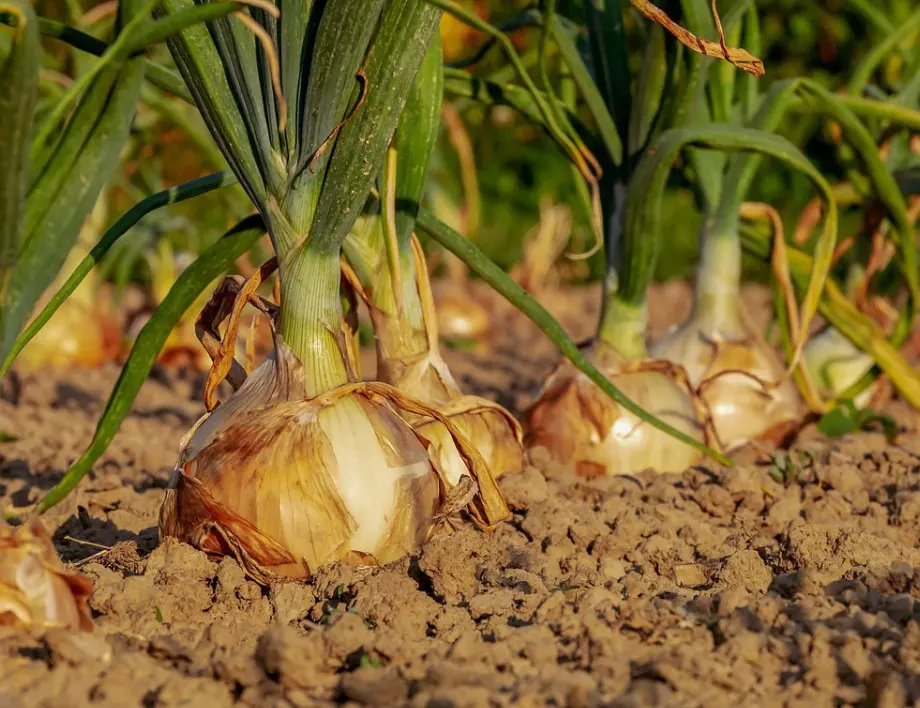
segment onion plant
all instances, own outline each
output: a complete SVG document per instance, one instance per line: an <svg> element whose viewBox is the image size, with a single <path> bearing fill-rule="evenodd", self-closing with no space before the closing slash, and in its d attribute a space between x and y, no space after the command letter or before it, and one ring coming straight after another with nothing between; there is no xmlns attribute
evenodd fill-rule
<svg viewBox="0 0 920 708"><path fill-rule="evenodd" d="M715 64L694 54L684 59L657 25L650 28L640 72L631 92L624 58L607 51L602 37L622 26L622 20L607 6L600 10L588 2L587 21L594 73L588 78L574 62L583 95L595 98L591 104L597 125L615 125L618 142L607 136L605 145L625 145L622 159L608 149L601 195L608 266L602 312L592 353L623 386L634 386L653 412L675 416L700 435L712 419L718 443L738 444L738 436L726 430L725 418L747 420L751 412L769 409L757 392L747 404L748 410L726 410L725 403L711 398L711 389L698 398L697 389L703 378L714 372L697 351L692 357L674 357L673 353L647 349L647 291L663 236L658 231L658 214L670 166L682 151L699 167L716 166L711 173L697 169L700 182L719 182L718 168L725 160L716 153L699 151L703 148L742 152L734 159L746 165L754 161L747 153L770 155L805 171L829 201L829 217L822 241L824 252L833 247L837 215L828 184L793 144L763 131L728 125L729 115L716 116L723 121L709 125L699 106L709 75L735 71L729 64ZM550 448L559 458L570 459L587 474L624 474L651 467L662 472L682 469L696 460L668 440L652 440L653 433L599 400L589 385L564 368L554 374L527 417L528 443ZM725 246L704 257L707 277L697 280L707 288L706 301L717 300L708 311L737 306L740 283L740 247L735 246L736 265ZM704 4L686 2L682 5L690 29L701 35L715 31ZM763 364L748 357L726 368L740 369L745 388L763 376ZM725 339L739 340L740 317L731 318L732 331L700 341L709 356ZM794 390L784 383L779 414L770 413L780 421L795 417ZM754 75L744 76L747 106L756 96ZM742 3L727 17L725 25L731 31L746 8ZM555 35L565 49L566 37L560 28ZM736 390L728 398L737 406L740 402ZM759 48L750 36L744 38L755 51ZM781 378L773 366L768 380ZM554 424L559 418L569 422L565 427ZM816 285L826 275L816 271ZM780 363L773 353L769 363Z"/></svg>
<svg viewBox="0 0 920 708"><path fill-rule="evenodd" d="M520 470L523 459L520 427L510 413L497 404L477 396L465 396L440 354L437 315L423 252L413 233L429 162L438 134L442 109L443 79L440 35L434 35L405 107L378 182L379 200L373 199L344 244L352 283L368 306L376 337L377 378L440 410L476 445L494 475ZM421 418L415 428L429 443L429 453L448 474L451 484L457 484L464 469L449 431L440 422Z"/></svg>
<svg viewBox="0 0 920 708"><path fill-rule="evenodd" d="M680 470L699 459L704 429L690 390L671 367L648 363L645 342L647 315L645 293L657 255L658 236L640 205L642 192L666 173L669 163L641 170L638 165L646 150L651 156L659 147L650 144L662 129L689 121L706 64L697 52L727 59L758 75L763 72L759 61L746 52L703 38L706 23L714 35L709 7L703 2L682 3L692 34L647 2L630 3L656 22L649 31L643 67L633 96L626 61L621 4L584 2L591 56L581 57L569 22L555 15L555 2L542 3L542 15L530 10L542 32L538 88L502 32L446 0L436 2L495 39L508 56L523 87L451 72L445 85L453 92L492 103L507 103L541 124L571 159L588 184L596 231L603 233L609 263L602 320L590 355L601 370L642 407L672 424L669 437L635 410L605 398L590 380L564 365L552 375L540 398L526 415L527 444L549 448L556 456L574 462L576 470L586 475L631 473L651 466L661 471ZM596 132L586 128L567 104L558 99L546 68L545 53L552 38L592 116ZM692 138L704 142L720 142L714 134ZM640 182L633 183L634 175L645 174ZM633 206L623 209L631 193Z"/></svg>
<svg viewBox="0 0 920 708"><path fill-rule="evenodd" d="M245 14L188 29L168 42L173 56L220 149L265 222L279 267L281 303L276 312L256 296L255 303L277 320L274 354L244 381L232 361L232 339L241 310L272 266L265 266L247 282L231 281L216 293L231 300L215 303L202 314L202 328L216 336L222 319L231 318L205 394L228 373L237 391L199 422L187 437L160 517L160 532L181 538L209 552L235 555L253 576L262 580L276 574L308 576L326 562L385 563L410 551L464 506L479 523L489 526L507 516L507 508L478 450L445 416L390 384L359 381L339 298L341 247L360 214L376 177L380 173L400 115L437 26L441 11L419 0L347 0L323 5L290 1L275 7L256 2ZM453 442L455 476L429 458L423 440L403 414L438 420ZM192 5L191 0L166 0L167 17Z"/></svg>
<svg viewBox="0 0 920 708"><path fill-rule="evenodd" d="M912 191L907 180L900 186L904 199L897 198L894 187L898 172L920 165L920 144L916 144L916 132L920 126L920 11L915 10L897 32L893 30L858 64L846 86L841 125L839 155L847 168L848 181L838 187L850 197L851 205L863 209L863 226L857 236L859 243L841 258L846 270L843 284L847 294L864 311L869 305L871 287L876 284L875 297L897 299L905 283L910 283L911 242L920 211L920 196L909 196ZM876 361L835 327L829 324L805 345L804 356L810 378L820 396L831 401L850 398L859 406L869 404L879 387L869 384ZM894 85L889 90L869 85L870 79L894 47L912 60L901 64L901 71L888 79ZM800 243L809 237L808 221L802 218L795 237ZM878 201L888 205L884 219L872 218ZM866 114L861 122L855 121L850 111L863 110ZM909 328L903 326L895 339L900 342ZM871 142L878 146L878 158L870 154ZM883 250L898 244L900 248L891 248L889 258L882 257ZM885 171L891 172L895 180L885 179ZM872 169L864 169L867 162L872 164Z"/></svg>
<svg viewBox="0 0 920 708"><path fill-rule="evenodd" d="M736 155L725 164L715 160L697 160L707 217L701 239L702 255L696 279L696 295L693 312L687 322L653 347L655 355L683 364L695 386L703 386L702 396L713 412L717 432L728 447L739 446L777 426L789 425L799 419L794 392L775 353L742 320L740 306L741 244L738 231L744 203L761 159L751 155ZM868 188L876 192L889 209L900 233L898 240L907 250L907 262L915 261L912 228L890 177L880 165L863 124L840 102L807 78L779 83L763 96L743 78L719 73L709 78L708 111L715 120L730 120L771 131L776 130L785 114L797 97L815 113L838 120L847 145L855 147L858 160L866 163ZM817 398L808 377L824 368L822 393L827 394L827 357L838 358L844 341L831 332L814 339L805 356L806 370L800 370L797 377L810 408L821 410L825 407ZM806 315L789 336L790 365L797 366L806 348L807 326L816 308L820 291L813 287L806 299ZM868 363L850 349L833 369L833 377L855 373ZM832 240L824 237L817 242L814 262L825 276L831 264ZM758 20L753 9L744 16L743 31L749 42L758 43ZM904 276L909 286L917 277L908 269ZM908 312L913 312L915 294L910 294Z"/></svg>
<svg viewBox="0 0 920 708"><path fill-rule="evenodd" d="M608 261L603 313L593 350L609 347L627 351L635 361L646 358L644 293L656 243L656 215L646 211L658 207L670 164L681 153L690 161L706 215L696 303L690 321L653 348L652 355L676 359L658 368L684 371L706 417L714 419L716 436L730 448L800 420L799 403L787 378L792 369L811 409L820 409L801 364L809 326L819 306L833 258L838 223L834 189L798 150L774 133L788 110L806 111L838 122L868 173L868 180L894 225L909 304L897 327L901 337L913 320L916 261L903 206L891 192L892 180L866 146L863 126L855 114L896 125L915 125L916 115L902 106L853 97L833 97L813 82L803 79L777 84L767 93L758 91L752 76L741 76L728 64L710 66L694 56L686 64L656 26L649 35L641 72L633 84L629 81L621 43L604 41L623 28L619 5L585 3L591 57L584 64L563 20L553 14L553 3L543 3L543 36L551 33L592 117L594 130L585 127L567 105L557 100L543 68L541 92L535 97L511 85L448 73L446 85L454 93L488 102L509 104L545 127L565 151L570 145L559 138L543 107L551 105L558 123L576 130L576 143L595 152L605 172L600 187ZM762 156L769 156L805 173L817 189L825 210L822 231L813 246L812 280L800 291L801 304L779 300L782 315L787 310L796 315L795 322L786 322L789 362L787 366L747 328L740 311L740 244L738 233L741 216L769 213L769 208L744 203ZM570 398L572 426L582 431L588 449L597 449L610 438L607 423L617 415L600 416L568 393L572 390L557 373L552 382L550 399ZM759 47L757 16L749 3L738 3L724 19L730 42L740 41L756 53ZM696 34L714 33L704 4L683 2L684 21ZM559 435L560 456L578 459L572 436ZM785 268L781 238L773 241L779 281ZM743 153L728 157L698 149L711 148ZM590 458L586 473L604 468ZM541 399L531 412L530 418L548 402ZM584 418L602 421L603 425L585 425ZM540 412L546 421L561 417Z"/></svg>
<svg viewBox="0 0 920 708"><path fill-rule="evenodd" d="M317 415L297 417L323 440L315 421L325 419L337 437L345 466L355 446L341 440L368 439L369 426L348 425L356 403L373 412L384 405L395 448L408 450L410 460L396 460L396 477L420 492L414 499L439 516L420 513L393 543L407 548L464 505L474 520L487 525L507 513L478 450L444 413L385 384L355 382L357 365L334 293L338 282L338 248L356 220L375 176L383 172L385 151L414 75L399 61L421 62L428 40L419 36L397 47L393 26L411 16L422 26L432 17L416 3L380 2L359 9L374 33L350 24L358 45L329 49L352 6L310 10L295 2L287 8L287 22L276 17L271 7L253 0L255 8L206 28L194 25L241 11L240 3L170 3L156 21L130 25L136 33L109 44L64 25L39 17L39 32L65 42L111 66L137 57L152 85L198 105L231 170L202 177L146 197L116 220L17 340L0 367L0 375L127 231L153 211L239 181L260 213L237 224L183 272L138 335L86 451L38 505L40 513L63 500L105 451L174 327L206 287L270 230L277 256L248 281L230 278L217 291L236 300L211 302L199 329L216 361L205 392L213 409L217 384L223 376L241 389L189 435L163 516L162 528L212 551L235 553L256 578L279 572L306 574L325 558L340 557L372 563L399 553L391 543L378 557L340 545L331 553L327 539L316 538L308 556L300 556L307 531L286 550L291 526L271 511L282 486L268 493L268 503L255 509L231 495L238 476L224 476L217 451L236 415L265 411L269 427L280 422L268 414L280 397L287 406L310 404ZM615 387L577 348L556 320L470 242L420 208L417 225L466 264L531 319L597 387L641 421L728 465L726 458L648 412ZM232 359L232 332L238 327L242 307L251 300L277 323L275 355L246 380L246 369ZM179 32L171 47L184 78L138 51ZM281 308L254 295L261 280L280 263L282 287ZM514 94L519 106L546 120L548 103L531 82L524 94ZM432 419L427 436L447 442L431 470L419 451L425 419ZM547 126L561 146L580 149L568 118ZM493 405L484 410L447 410L448 414L504 417ZM219 321L231 315L225 343L220 341ZM380 529L380 503L365 528ZM272 528L267 535L250 520L259 517ZM370 93L373 78L380 80L386 90ZM345 473L340 480L347 492L354 478ZM340 12L324 31L326 12ZM431 496L433 477L438 487L437 501ZM363 546L369 539L353 530ZM253 399L268 395L264 406Z"/></svg>

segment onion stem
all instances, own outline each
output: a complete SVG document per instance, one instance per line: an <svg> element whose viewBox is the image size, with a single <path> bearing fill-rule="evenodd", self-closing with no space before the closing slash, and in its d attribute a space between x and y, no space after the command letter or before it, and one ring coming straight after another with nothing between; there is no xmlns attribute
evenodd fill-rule
<svg viewBox="0 0 920 708"><path fill-rule="evenodd" d="M599 339L605 344L614 348L619 355L629 362L638 362L648 358L646 338L648 319L648 303L646 298L635 304L626 302L614 294L606 299L597 334Z"/></svg>
<svg viewBox="0 0 920 708"><path fill-rule="evenodd" d="M281 286L280 332L287 345L299 358L304 366L306 390L305 395L310 398L349 382L350 363L346 354L342 321L343 314L339 297L340 273L340 262L338 253L317 252L308 247L302 249L288 262L283 264L280 276Z"/></svg>
<svg viewBox="0 0 920 708"><path fill-rule="evenodd" d="M695 295L692 315L705 327L727 332L744 332L739 309L742 265L741 256L741 244L738 232L738 213L728 216L720 215L706 223L701 231L700 246L700 259L695 280Z"/></svg>

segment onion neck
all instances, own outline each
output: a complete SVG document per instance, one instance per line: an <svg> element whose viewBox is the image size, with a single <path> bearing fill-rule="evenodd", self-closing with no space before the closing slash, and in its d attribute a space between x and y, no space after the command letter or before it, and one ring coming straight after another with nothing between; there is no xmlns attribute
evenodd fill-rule
<svg viewBox="0 0 920 708"><path fill-rule="evenodd" d="M741 244L738 232L739 225L738 216L709 218L701 230L700 257L695 283L695 299L691 317L703 329L731 333L743 331L740 309L741 259Z"/></svg>
<svg viewBox="0 0 920 708"><path fill-rule="evenodd" d="M345 351L342 324L343 314L339 297L340 277L340 260L338 252L314 252L308 244L281 266L280 332L285 342L303 363L306 397L314 397L348 382L350 368Z"/></svg>
<svg viewBox="0 0 920 708"><path fill-rule="evenodd" d="M429 347L423 306L420 295L415 260L410 243L400 244L398 254L401 288L401 303L397 298L393 283L394 279L387 256L387 247L379 218L356 226L346 240L343 247L346 257L365 293L376 337L378 358L385 361L415 358L428 353Z"/></svg>
<svg viewBox="0 0 920 708"><path fill-rule="evenodd" d="M386 267L380 268L367 289L370 300L370 310L375 330L378 355L383 360L405 359L424 355L429 349L424 316L417 286L414 260L411 254L401 253L400 259L402 302L397 304L390 269Z"/></svg>
<svg viewBox="0 0 920 708"><path fill-rule="evenodd" d="M642 361L648 357L646 342L648 318L648 304L646 296L639 303L627 303L614 293L605 299L597 336L600 343L611 347L628 362Z"/></svg>

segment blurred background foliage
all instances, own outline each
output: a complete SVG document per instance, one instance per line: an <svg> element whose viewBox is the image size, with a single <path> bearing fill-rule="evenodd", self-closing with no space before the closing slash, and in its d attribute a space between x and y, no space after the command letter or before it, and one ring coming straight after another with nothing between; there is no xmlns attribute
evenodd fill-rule
<svg viewBox="0 0 920 708"><path fill-rule="evenodd" d="M439 217L463 231L507 270L523 259L527 242L537 231L547 205L569 210L570 238L559 247L559 275L576 283L599 278L604 270L602 253L586 261L567 260L560 252L584 252L592 246L587 213L570 164L546 135L504 106L486 107L468 100L453 100L447 108L426 201ZM912 11L916 0L755 0L761 19L764 46L760 55L766 65L765 83L797 75L808 75L834 91L843 85L859 61L886 33L886 28L871 19L879 12L895 26ZM167 187L226 167L195 109L147 83L121 172L107 192L111 220L142 198ZM163 257L186 259L202 250L249 211L241 188L232 186L149 215L120 241L102 264L101 276L113 285L116 298L131 282L150 289L163 274ZM667 244L658 265L659 279L690 276L696 259L698 230L701 217L689 186L692 175L675 169L661 221ZM806 179L766 160L751 199L773 203L790 223L813 195ZM107 36L117 3L109 0L35 0L37 13L72 24L97 37ZM795 116L781 131L806 151L833 184L843 178L838 149L827 128ZM60 42L46 39L42 85L45 111L73 78L86 68L90 59ZM446 63L463 67L484 43L484 36L447 16L441 25ZM464 5L499 27L534 3L518 0L464 0ZM903 58L893 53L873 79L879 90L894 89L901 76ZM645 19L631 11L628 24L632 62L640 63ZM538 30L525 26L510 33L521 55L537 50ZM475 63L477 74L499 71L507 64L498 49L492 47ZM560 0L557 12L577 19L582 14L580 0ZM657 2L675 18L677 2ZM719 12L725 15L733 1L719 0ZM550 68L559 72L559 57L550 57ZM172 63L164 47L156 60ZM251 260L268 256L267 248ZM434 263L448 264L434 253ZM155 246L165 238L169 248Z"/></svg>

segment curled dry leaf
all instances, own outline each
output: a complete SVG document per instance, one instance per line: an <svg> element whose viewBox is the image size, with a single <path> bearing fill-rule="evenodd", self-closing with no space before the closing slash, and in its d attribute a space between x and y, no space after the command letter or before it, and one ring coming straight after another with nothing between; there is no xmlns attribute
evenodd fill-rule
<svg viewBox="0 0 920 708"><path fill-rule="evenodd" d="M720 19L716 10L715 0L712 3L712 10L719 36L718 42L699 37L676 23L663 11L655 5L647 0L629 0L631 4L649 19L661 25L679 41L690 49L706 56L723 59L756 77L762 76L764 72L763 62L743 49L730 47L726 45Z"/></svg>
<svg viewBox="0 0 920 708"><path fill-rule="evenodd" d="M550 376L538 399L524 415L525 445L528 449L545 448L557 459L573 463L576 474L585 477L635 474L650 468L663 473L683 470L701 460L701 453L637 418L614 402L591 381L566 360ZM667 372L628 365L607 345L596 345L590 355L596 365L618 389L644 409L698 440L704 441L704 427L690 391Z"/></svg>
<svg viewBox="0 0 920 708"><path fill-rule="evenodd" d="M20 627L62 627L74 630L91 631L93 626L87 600L92 591L92 582L83 576L67 572L59 559L49 536L39 520L34 518L26 524L15 528L0 520L0 625Z"/></svg>

